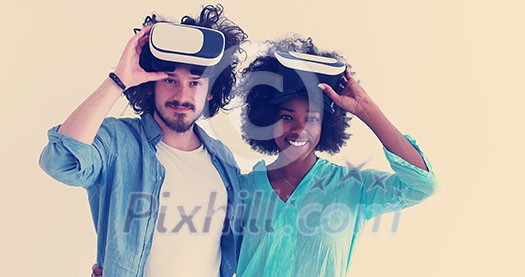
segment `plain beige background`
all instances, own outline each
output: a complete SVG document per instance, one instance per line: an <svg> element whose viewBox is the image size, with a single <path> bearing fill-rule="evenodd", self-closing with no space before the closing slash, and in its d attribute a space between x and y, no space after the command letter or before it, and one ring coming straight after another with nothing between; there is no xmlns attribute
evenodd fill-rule
<svg viewBox="0 0 525 277"><path fill-rule="evenodd" d="M244 28L253 42L280 37L288 32L297 32L314 38L320 48L339 50L354 67L365 88L399 129L414 136L431 160L440 182L438 194L419 206L402 211L398 233L390 233L392 215L383 217L379 230L374 233L369 223L357 246L350 272L351 276L524 276L525 271L522 267L525 229L523 211L524 187L522 161L524 86L524 4L517 0L422 0L256 1L224 0L226 15ZM176 20L188 13L195 15L204 2L176 1L12 1L1 4L2 20L0 70L1 105L3 112L1 151L1 276L88 276L91 264L95 261L95 234L84 190L59 184L43 173L38 166L38 157L47 140L47 129L63 121L70 112L95 89L113 68L134 27L138 27L145 16L154 11ZM388 170L380 145L368 129L355 118L351 130L354 135L342 153L330 159L336 162L368 162L366 166ZM237 113L233 112L206 123L206 128L231 147L245 171L260 157L249 150L239 138ZM125 102L118 102L111 114L116 117L122 112Z"/></svg>

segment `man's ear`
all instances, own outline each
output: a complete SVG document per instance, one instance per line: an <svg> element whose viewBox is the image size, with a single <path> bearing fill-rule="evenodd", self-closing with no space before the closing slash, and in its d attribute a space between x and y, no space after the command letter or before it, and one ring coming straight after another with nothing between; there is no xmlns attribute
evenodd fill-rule
<svg viewBox="0 0 525 277"><path fill-rule="evenodd" d="M213 95L212 94L208 94L207 96L207 100L209 101L213 99Z"/></svg>
<svg viewBox="0 0 525 277"><path fill-rule="evenodd" d="M156 86L155 82L150 86L148 87L152 89L148 89L147 92L146 91L148 97L150 96L154 96L155 92L155 88Z"/></svg>

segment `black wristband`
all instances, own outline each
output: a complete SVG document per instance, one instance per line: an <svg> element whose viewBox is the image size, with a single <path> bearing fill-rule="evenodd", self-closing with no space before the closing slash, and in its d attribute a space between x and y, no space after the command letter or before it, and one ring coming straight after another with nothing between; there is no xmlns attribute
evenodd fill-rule
<svg viewBox="0 0 525 277"><path fill-rule="evenodd" d="M109 76L121 89L126 90L126 86L119 78L114 72L110 72L109 75Z"/></svg>

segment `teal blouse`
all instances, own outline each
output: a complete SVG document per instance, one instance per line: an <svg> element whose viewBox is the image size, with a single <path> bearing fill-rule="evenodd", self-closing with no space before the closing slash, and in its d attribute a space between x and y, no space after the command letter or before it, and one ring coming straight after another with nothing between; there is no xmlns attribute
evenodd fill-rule
<svg viewBox="0 0 525 277"><path fill-rule="evenodd" d="M429 162L411 137L405 136L421 154L430 172L415 167L396 155L384 149L385 154L395 174L374 170L361 170L355 168L336 165L324 159L318 159L287 201L283 202L272 188L268 179L264 161L258 162L250 173L242 176L240 198L245 201L242 228L244 232L237 269L237 276L346 276L349 268L352 252L358 235L366 220L387 212L397 211L421 202L435 191L436 181Z"/></svg>

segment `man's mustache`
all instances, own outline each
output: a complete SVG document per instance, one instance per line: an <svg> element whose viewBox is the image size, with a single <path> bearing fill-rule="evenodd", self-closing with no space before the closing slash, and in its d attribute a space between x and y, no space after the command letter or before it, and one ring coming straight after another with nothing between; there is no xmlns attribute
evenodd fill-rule
<svg viewBox="0 0 525 277"><path fill-rule="evenodd" d="M168 107L176 107L174 108L180 107L189 108L194 111L195 111L195 106L192 104L188 102L180 103L181 102L174 100L176 101L170 101L165 103L165 106Z"/></svg>

